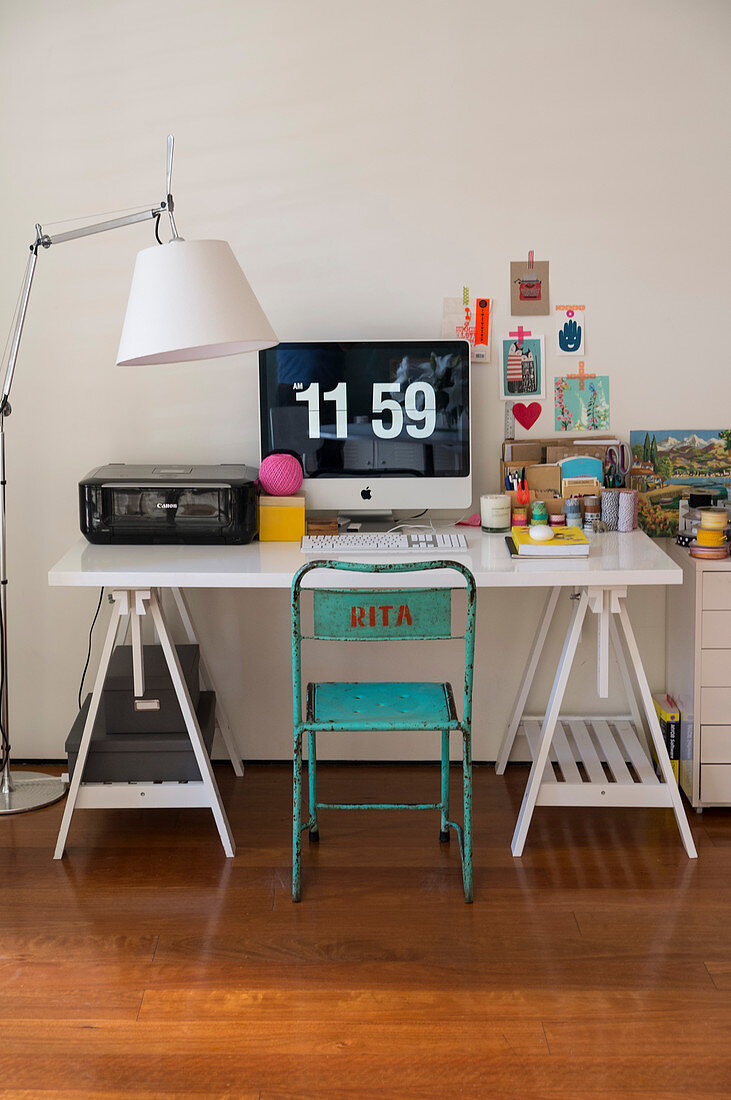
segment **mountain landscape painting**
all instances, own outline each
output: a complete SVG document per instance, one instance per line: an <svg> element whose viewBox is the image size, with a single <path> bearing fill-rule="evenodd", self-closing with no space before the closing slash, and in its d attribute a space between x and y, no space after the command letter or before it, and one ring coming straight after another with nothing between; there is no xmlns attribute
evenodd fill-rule
<svg viewBox="0 0 731 1100"><path fill-rule="evenodd" d="M691 489L722 489L726 492L731 483L731 429L712 430L673 430L631 431L630 442L633 458L631 485L640 491L640 526L652 536L674 536L677 532L679 499Z"/></svg>

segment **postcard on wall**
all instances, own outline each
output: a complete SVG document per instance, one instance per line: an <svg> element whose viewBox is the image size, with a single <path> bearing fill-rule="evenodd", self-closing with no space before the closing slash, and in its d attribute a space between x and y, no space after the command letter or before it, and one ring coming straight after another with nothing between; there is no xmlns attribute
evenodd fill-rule
<svg viewBox="0 0 731 1100"><path fill-rule="evenodd" d="M530 253L528 261L510 262L511 315L518 316L546 315L550 313L549 295L549 261L533 261Z"/></svg>
<svg viewBox="0 0 731 1100"><path fill-rule="evenodd" d="M478 362L489 363L491 354L491 337L492 299L479 296L475 301L474 312L474 343L472 353L472 362Z"/></svg>
<svg viewBox="0 0 731 1100"><path fill-rule="evenodd" d="M555 431L606 431L609 427L609 377L585 373L583 369L584 365L583 361L579 364L580 372L555 378L554 383Z"/></svg>
<svg viewBox="0 0 731 1100"><path fill-rule="evenodd" d="M555 309L556 321L556 351L560 354L567 355L584 354L585 340L585 321L586 313L584 305L556 305Z"/></svg>
<svg viewBox="0 0 731 1100"><path fill-rule="evenodd" d="M629 485L640 492L639 511L640 527L653 537L675 536L678 530L679 500L689 489L710 490L717 488L731 488L731 429L699 430L676 429L672 430L634 430L630 432L630 443L633 459Z"/></svg>
<svg viewBox="0 0 731 1100"><path fill-rule="evenodd" d="M462 298L453 297L443 298L443 306L441 335L443 339L454 339L457 334L457 329L464 324L465 309L463 305Z"/></svg>
<svg viewBox="0 0 731 1100"><path fill-rule="evenodd" d="M491 350L491 330L492 300L488 298L477 298L473 306L470 302L468 294L460 298L443 298L442 326L441 333L443 339L467 339L471 345L471 358L473 362L489 363Z"/></svg>
<svg viewBox="0 0 731 1100"><path fill-rule="evenodd" d="M500 399L509 400L521 397L545 398L544 337L525 332L519 327L519 331L510 333L508 338L501 339Z"/></svg>

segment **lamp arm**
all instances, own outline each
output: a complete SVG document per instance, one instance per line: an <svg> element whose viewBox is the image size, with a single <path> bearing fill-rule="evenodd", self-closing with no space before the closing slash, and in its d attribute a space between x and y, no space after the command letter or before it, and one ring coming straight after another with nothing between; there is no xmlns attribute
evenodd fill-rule
<svg viewBox="0 0 731 1100"><path fill-rule="evenodd" d="M14 327L0 401L0 418L10 413L9 398L32 285L39 248L48 249L53 245L156 218L167 211L172 221L173 197L169 195L158 206L146 209L130 215L84 226L62 233L51 236L45 233L40 225L36 224L36 238L30 246L30 254L22 286L18 311Z"/></svg>
<svg viewBox="0 0 731 1100"><path fill-rule="evenodd" d="M36 238L30 246L30 255L22 287L19 306L12 335L12 339L0 397L0 432L3 417L10 414L9 396L14 374L39 248L48 249L53 245L152 219L159 218L162 213L167 212L174 240L179 238L173 214L174 203L171 191L174 145L174 138L171 133L167 138L166 177L166 197L157 206L118 218L83 226L52 236L44 232L41 225L36 224Z"/></svg>

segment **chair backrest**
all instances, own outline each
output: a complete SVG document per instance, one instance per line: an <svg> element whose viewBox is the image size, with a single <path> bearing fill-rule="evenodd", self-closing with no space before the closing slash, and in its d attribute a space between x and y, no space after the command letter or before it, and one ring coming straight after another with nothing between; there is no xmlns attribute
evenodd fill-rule
<svg viewBox="0 0 731 1100"><path fill-rule="evenodd" d="M374 641L465 639L465 662L463 722L470 723L475 637L476 585L471 571L457 561L433 560L417 562L363 564L348 561L310 561L299 569L292 582L292 656L293 696L295 725L302 722L302 691L301 660L303 640ZM301 626L301 595L303 577L315 570L340 570L363 574L392 574L450 570L460 574L464 583L426 587L387 588L369 586L364 582L356 587L313 587L313 634L303 634ZM467 600L464 633L452 633L452 593L466 588Z"/></svg>

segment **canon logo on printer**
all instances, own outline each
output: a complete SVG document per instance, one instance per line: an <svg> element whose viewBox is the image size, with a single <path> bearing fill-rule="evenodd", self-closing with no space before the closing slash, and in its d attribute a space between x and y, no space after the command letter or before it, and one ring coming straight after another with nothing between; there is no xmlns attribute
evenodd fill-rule
<svg viewBox="0 0 731 1100"><path fill-rule="evenodd" d="M159 502L155 505L159 509L176 509L179 505L176 503L168 503Z"/></svg>

